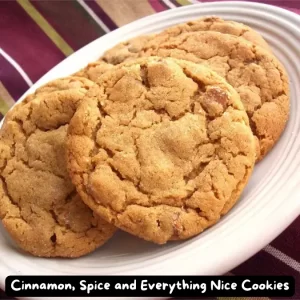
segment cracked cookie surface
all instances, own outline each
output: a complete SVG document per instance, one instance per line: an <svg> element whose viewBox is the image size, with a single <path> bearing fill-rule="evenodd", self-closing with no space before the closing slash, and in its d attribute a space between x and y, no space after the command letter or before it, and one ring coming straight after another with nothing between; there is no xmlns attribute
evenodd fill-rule
<svg viewBox="0 0 300 300"><path fill-rule="evenodd" d="M139 56L152 56L171 57L188 60L193 62L202 64L210 68L226 79L228 83L236 89L240 96L250 120L250 124L253 132L256 138L257 146L257 160L261 159L269 152L280 137L285 127L289 114L289 87L288 78L285 70L277 58L267 51L262 48L233 35L222 34L217 32L199 32L195 33L184 33L154 46L148 45L144 47Z"/></svg>
<svg viewBox="0 0 300 300"><path fill-rule="evenodd" d="M154 35L143 36L137 37L121 43L110 49L105 52L101 59L106 62L115 65L138 57L138 54L144 46L150 47L154 47L159 44L166 41L171 37L175 37L185 32L190 32L213 31L241 37L249 41L266 49L267 51L272 52L270 47L260 34L251 28L243 24L234 21L224 20L218 17L210 16L198 19L170 27L158 34Z"/></svg>
<svg viewBox="0 0 300 300"><path fill-rule="evenodd" d="M270 47L260 34L251 28L241 23L233 21L224 20L218 17L205 17L199 19L170 27L155 36L146 43L144 43L144 46L156 48L155 47L163 42L167 42L170 38L176 37L184 33L192 32L191 33L211 31L225 34L229 34L238 37L240 37L252 43L261 47L270 52L272 52Z"/></svg>
<svg viewBox="0 0 300 300"><path fill-rule="evenodd" d="M108 70L113 67L113 65L105 62L103 61L97 61L87 65L87 66L74 74L72 75L86 78L92 81L96 81L98 78L100 76Z"/></svg>
<svg viewBox="0 0 300 300"><path fill-rule="evenodd" d="M112 48L106 51L100 59L100 61L103 61L107 63L115 65L126 61L129 60L137 58L139 53L143 47L154 35L142 35L144 36L139 36L118 44Z"/></svg>
<svg viewBox="0 0 300 300"><path fill-rule="evenodd" d="M115 228L94 214L82 201L76 191L67 172L65 154L65 147L68 124L80 102L93 85L92 81L77 77L68 77L53 81L42 87L8 112L0 132L0 217L6 230L22 249L36 256L49 257L79 257L92 251L104 243L113 235Z"/></svg>
<svg viewBox="0 0 300 300"><path fill-rule="evenodd" d="M119 65L108 71L98 79L97 86L90 90L86 99L79 107L69 126L67 146L68 167L71 178L84 202L107 221L130 233L150 241L162 244L170 240L186 239L199 233L219 220L220 216L226 214L238 199L252 171L255 159L255 141L248 123L248 118L236 91L219 76L203 66L179 60L152 57L140 59Z"/></svg>

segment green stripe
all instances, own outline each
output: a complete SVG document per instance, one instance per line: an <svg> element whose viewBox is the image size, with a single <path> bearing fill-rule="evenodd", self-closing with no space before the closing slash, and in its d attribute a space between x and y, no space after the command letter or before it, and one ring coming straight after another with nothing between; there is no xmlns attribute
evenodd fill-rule
<svg viewBox="0 0 300 300"><path fill-rule="evenodd" d="M190 5L192 3L187 0L176 0L176 2L183 6L188 5Z"/></svg>
<svg viewBox="0 0 300 300"><path fill-rule="evenodd" d="M10 108L10 106L6 103L4 99L0 98L0 113L3 115L5 115L8 111Z"/></svg>
<svg viewBox="0 0 300 300"><path fill-rule="evenodd" d="M77 1L35 1L31 3L36 9L52 26L60 35L61 37L65 39L70 46L75 50L79 49L92 41L105 34L105 32L90 15ZM68 22L66 22L66 11L67 13Z"/></svg>
<svg viewBox="0 0 300 300"><path fill-rule="evenodd" d="M16 0L19 4L27 13L38 25L44 32L61 51L67 56L73 53L74 51L46 20L35 8L28 0Z"/></svg>

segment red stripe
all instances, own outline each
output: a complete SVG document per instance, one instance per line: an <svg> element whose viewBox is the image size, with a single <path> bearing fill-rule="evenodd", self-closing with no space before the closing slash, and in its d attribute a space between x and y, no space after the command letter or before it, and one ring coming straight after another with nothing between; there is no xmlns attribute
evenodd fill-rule
<svg viewBox="0 0 300 300"><path fill-rule="evenodd" d="M103 10L95 1L96 0L84 0L85 2L93 11L102 21L111 31L117 28L117 26L113 21Z"/></svg>
<svg viewBox="0 0 300 300"><path fill-rule="evenodd" d="M71 47L75 50L77 50L106 33L103 30L92 18L85 10L77 1L38 1L34 0L30 2L43 16L51 25Z"/></svg>
<svg viewBox="0 0 300 300"><path fill-rule="evenodd" d="M298 217L284 232L271 243L271 245L287 255L291 257L297 261L300 262L300 217Z"/></svg>
<svg viewBox="0 0 300 300"><path fill-rule="evenodd" d="M15 68L0 54L0 80L3 84L9 93L14 99L15 101L19 99L26 91L29 88L28 85L23 78Z"/></svg>
<svg viewBox="0 0 300 300"><path fill-rule="evenodd" d="M10 55L15 58L24 70L33 81L37 80L49 70L63 59L64 59L64 55L46 35L42 31L38 26L18 4L16 1L0 1L0 12L1 10L0 27L1 47Z"/></svg>
<svg viewBox="0 0 300 300"><path fill-rule="evenodd" d="M148 0L149 3L156 12L160 12L168 9L167 7L162 4L159 0Z"/></svg>
<svg viewBox="0 0 300 300"><path fill-rule="evenodd" d="M261 250L260 252L232 271L236 275L275 275L273 276L280 275L285 275L294 276L296 283L296 289L295 294L291 299L295 299L300 300L300 274L296 271L274 257L268 253Z"/></svg>

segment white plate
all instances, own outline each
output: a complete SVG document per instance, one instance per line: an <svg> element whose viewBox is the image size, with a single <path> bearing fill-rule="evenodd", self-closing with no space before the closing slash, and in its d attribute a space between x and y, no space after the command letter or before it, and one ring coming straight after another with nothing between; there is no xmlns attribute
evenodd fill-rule
<svg viewBox="0 0 300 300"><path fill-rule="evenodd" d="M300 104L299 100L300 94L300 30L300 19L297 15L282 9L262 4L246 2L216 2L187 6L153 15L127 25L100 38L73 54L54 68L35 84L26 94L33 92L37 87L53 79L71 74L97 58L106 50L119 42L141 34L157 32L169 26L206 15L218 15L226 19L230 19L246 23L259 31L271 45L275 53L284 64L289 74L291 83L291 116L284 134L273 150L262 162L257 165L251 180L237 205L217 224L202 234L185 242L169 243L163 246L153 245L120 232L106 245L91 255L76 260L34 258L18 250L1 228L0 245L0 286L4 288L5 277L12 274L59 275L71 274L88 275L130 274L135 275L143 274L202 275L210 275L223 274L243 262L266 245L284 230L300 214Z"/></svg>

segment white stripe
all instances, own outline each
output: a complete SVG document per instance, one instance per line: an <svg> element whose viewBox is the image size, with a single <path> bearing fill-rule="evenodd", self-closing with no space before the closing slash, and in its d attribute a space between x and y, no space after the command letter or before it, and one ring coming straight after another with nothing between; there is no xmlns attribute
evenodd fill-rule
<svg viewBox="0 0 300 300"><path fill-rule="evenodd" d="M187 0L192 4L202 3L201 2L200 0Z"/></svg>
<svg viewBox="0 0 300 300"><path fill-rule="evenodd" d="M176 5L174 4L169 0L161 0L170 8L176 8Z"/></svg>
<svg viewBox="0 0 300 300"><path fill-rule="evenodd" d="M269 245L264 248L265 251L278 259L293 269L300 273L300 263L295 260L282 252L279 250L270 245Z"/></svg>
<svg viewBox="0 0 300 300"><path fill-rule="evenodd" d="M11 57L1 48L0 49L0 54L2 54L5 59L15 68L26 82L29 85L27 86L32 86L33 83L32 82L28 76L18 63Z"/></svg>
<svg viewBox="0 0 300 300"><path fill-rule="evenodd" d="M77 0L77 1L90 15L96 22L106 33L110 32L110 30L102 21L94 12L83 0Z"/></svg>

